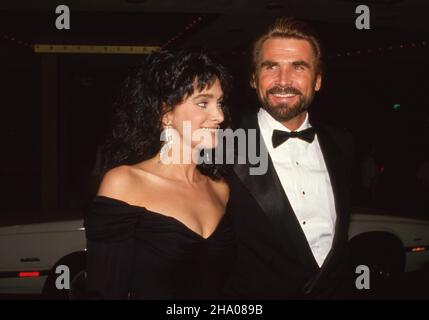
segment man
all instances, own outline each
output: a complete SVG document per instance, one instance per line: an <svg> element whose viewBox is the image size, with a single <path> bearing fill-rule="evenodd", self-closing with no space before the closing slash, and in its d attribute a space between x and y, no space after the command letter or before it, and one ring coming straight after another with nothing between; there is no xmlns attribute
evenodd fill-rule
<svg viewBox="0 0 429 320"><path fill-rule="evenodd" d="M263 175L249 175L250 164L235 164L230 184L229 208L233 214L238 242L237 261L226 294L233 299L329 298L342 297L339 288L347 274L346 244L347 240L350 174L353 155L350 135L309 121L308 110L314 95L322 86L322 66L320 46L317 40L303 23L290 19L278 19L268 31L256 41L253 53L254 70L251 79L251 85L256 91L261 109L244 127L256 129L261 140L261 145L268 153L268 172Z"/></svg>

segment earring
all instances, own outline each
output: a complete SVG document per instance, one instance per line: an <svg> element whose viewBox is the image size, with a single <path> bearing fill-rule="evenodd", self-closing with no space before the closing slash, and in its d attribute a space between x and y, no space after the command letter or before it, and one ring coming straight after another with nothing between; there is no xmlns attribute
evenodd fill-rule
<svg viewBox="0 0 429 320"><path fill-rule="evenodd" d="M211 150L204 150L203 158L203 162L206 164L211 164L211 155L210 157Z"/></svg>
<svg viewBox="0 0 429 320"><path fill-rule="evenodd" d="M173 141L172 127L169 123L166 127L165 138L166 136L166 144L171 145Z"/></svg>
<svg viewBox="0 0 429 320"><path fill-rule="evenodd" d="M168 163L167 157L168 153L172 146L173 140L172 126L169 124L167 124L161 134L161 141L165 141L160 151L160 160L163 162Z"/></svg>

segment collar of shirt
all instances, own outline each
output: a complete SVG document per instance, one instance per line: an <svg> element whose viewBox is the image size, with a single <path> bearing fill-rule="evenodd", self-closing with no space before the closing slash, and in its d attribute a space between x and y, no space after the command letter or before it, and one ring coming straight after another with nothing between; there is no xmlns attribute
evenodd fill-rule
<svg viewBox="0 0 429 320"><path fill-rule="evenodd" d="M271 139L274 129L290 132L288 128L276 120L264 109L261 107L257 115L259 127L260 127L261 133L266 144L270 151L274 149L272 145L272 139ZM306 117L304 121L301 125L296 131L304 130L311 127L309 120L308 111Z"/></svg>
<svg viewBox="0 0 429 320"><path fill-rule="evenodd" d="M327 255L331 249L335 231L336 218L335 201L329 175L326 168L323 155L316 135L313 143L308 143L300 139L291 139L274 149L272 145L272 134L274 129L286 131L291 131L277 121L264 109L260 109L257 117L262 136L283 189L303 231L313 254L319 266L323 264ZM297 131L303 130L311 127L307 114L304 122Z"/></svg>

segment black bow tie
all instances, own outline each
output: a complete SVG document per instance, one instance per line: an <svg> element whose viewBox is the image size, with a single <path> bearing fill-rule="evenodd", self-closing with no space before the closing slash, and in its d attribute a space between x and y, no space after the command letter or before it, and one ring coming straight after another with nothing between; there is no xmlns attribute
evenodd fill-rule
<svg viewBox="0 0 429 320"><path fill-rule="evenodd" d="M294 131L290 132L278 130L273 130L272 139L272 144L274 148L276 148L290 138L298 138L310 143L314 140L315 135L315 131L313 127L300 131Z"/></svg>

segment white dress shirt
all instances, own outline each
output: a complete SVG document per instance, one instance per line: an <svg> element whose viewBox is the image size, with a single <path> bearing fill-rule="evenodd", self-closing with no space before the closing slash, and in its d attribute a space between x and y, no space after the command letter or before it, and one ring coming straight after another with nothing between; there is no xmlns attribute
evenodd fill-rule
<svg viewBox="0 0 429 320"><path fill-rule="evenodd" d="M319 267L322 265L332 246L334 236L336 217L335 203L330 179L316 134L314 141L310 143L297 138L290 138L275 149L272 145L272 134L274 129L285 131L291 131L274 119L268 112L261 108L258 114L258 121L262 136L282 186L293 209ZM311 127L307 114L306 119L297 131L303 130Z"/></svg>

